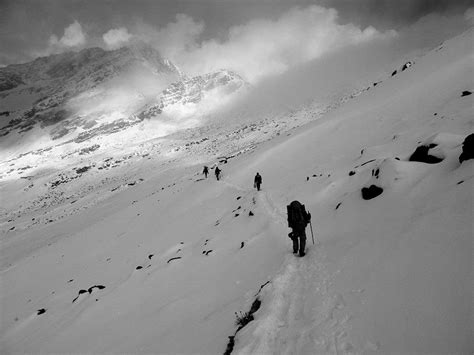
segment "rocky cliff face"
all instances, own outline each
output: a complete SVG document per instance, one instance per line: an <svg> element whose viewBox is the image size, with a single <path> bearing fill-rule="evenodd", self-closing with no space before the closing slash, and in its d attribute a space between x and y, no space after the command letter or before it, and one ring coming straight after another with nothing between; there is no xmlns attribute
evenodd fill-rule
<svg viewBox="0 0 474 355"><path fill-rule="evenodd" d="M165 90L161 93L161 102L163 107L170 105L180 104L185 105L189 103L196 103L200 102L205 94L210 92L214 89L221 88L225 88L227 93L231 93L239 89L245 85L245 81L237 74L231 71L225 70L220 70L220 71L203 75L193 77L193 78L181 80L172 84Z"/></svg>

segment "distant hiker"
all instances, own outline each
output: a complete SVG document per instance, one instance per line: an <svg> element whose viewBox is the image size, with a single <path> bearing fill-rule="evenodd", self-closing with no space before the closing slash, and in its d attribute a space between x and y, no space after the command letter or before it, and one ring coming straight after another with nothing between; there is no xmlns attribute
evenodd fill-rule
<svg viewBox="0 0 474 355"><path fill-rule="evenodd" d="M305 251L306 237L305 229L307 225L311 220L311 214L305 210L305 206L297 201L293 201L287 206L288 218L288 226L293 230L288 236L292 239L293 243L293 253L295 254L299 252L299 256L302 257L305 255Z"/></svg>
<svg viewBox="0 0 474 355"><path fill-rule="evenodd" d="M215 170L215 175L217 180L219 180L221 171L222 170L218 168L220 167L216 167Z"/></svg>
<svg viewBox="0 0 474 355"><path fill-rule="evenodd" d="M207 178L209 171L207 166L204 166L203 171L204 176L205 174L205 178Z"/></svg>
<svg viewBox="0 0 474 355"><path fill-rule="evenodd" d="M260 174L259 175L258 171L254 179L254 187L256 187L259 192L260 190L260 186L262 182L262 178Z"/></svg>

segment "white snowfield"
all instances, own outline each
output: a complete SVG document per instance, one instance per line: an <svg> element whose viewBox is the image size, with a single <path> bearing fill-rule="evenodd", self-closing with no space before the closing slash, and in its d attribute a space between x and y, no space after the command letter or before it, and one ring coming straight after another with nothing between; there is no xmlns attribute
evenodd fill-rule
<svg viewBox="0 0 474 355"><path fill-rule="evenodd" d="M126 178L100 181L94 170L87 173L92 193L73 202L69 200L50 209L47 205L19 211L1 219L0 273L1 277L0 350L1 354L124 354L223 354L230 336L235 336L232 354L473 354L473 193L474 159L458 163L464 137L474 132L473 95L461 97L463 90L474 91L472 29L419 58L411 67L365 91L319 119L279 135L220 165L224 177L218 183L211 172L206 180L201 173L204 161L181 154L165 166L157 158L134 160L119 172ZM307 254L303 259L293 255L286 219L286 205L295 200L301 201L311 213L315 244L307 227ZM12 205L29 205L20 192L31 181L17 180L0 181L1 199ZM434 164L408 161L417 146L435 144L428 153L443 160ZM247 312L257 296L261 303L252 321L236 333L235 312ZM364 201L360 189L373 185L383 188L381 195ZM262 191L258 192L251 186L257 170L263 177ZM45 189L39 173L36 194ZM35 223L51 217L52 223Z"/></svg>

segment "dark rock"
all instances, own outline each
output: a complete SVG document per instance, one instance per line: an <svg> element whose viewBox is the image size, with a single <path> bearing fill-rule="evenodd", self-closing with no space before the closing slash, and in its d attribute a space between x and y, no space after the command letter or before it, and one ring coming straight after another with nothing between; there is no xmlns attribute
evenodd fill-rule
<svg viewBox="0 0 474 355"><path fill-rule="evenodd" d="M241 250L244 246L246 244L243 242L241 242L241 248L240 246Z"/></svg>
<svg viewBox="0 0 474 355"><path fill-rule="evenodd" d="M252 304L250 309L250 313L252 314L256 312L260 307L261 306L261 302L259 298L256 298Z"/></svg>
<svg viewBox="0 0 474 355"><path fill-rule="evenodd" d="M336 210L341 206L342 202L338 203L335 209Z"/></svg>
<svg viewBox="0 0 474 355"><path fill-rule="evenodd" d="M249 216L254 216L254 213L251 211L249 211Z"/></svg>
<svg viewBox="0 0 474 355"><path fill-rule="evenodd" d="M461 97L463 97L471 95L473 93L470 91L466 90L462 92Z"/></svg>
<svg viewBox="0 0 474 355"><path fill-rule="evenodd" d="M170 259L166 262L168 263L172 262L170 261L181 259L181 257L174 257Z"/></svg>
<svg viewBox="0 0 474 355"><path fill-rule="evenodd" d="M142 266L138 266L137 265L136 270L139 270L143 268Z"/></svg>
<svg viewBox="0 0 474 355"><path fill-rule="evenodd" d="M391 75L392 77L396 75L397 74L397 70L396 70L394 71L393 71Z"/></svg>
<svg viewBox="0 0 474 355"><path fill-rule="evenodd" d="M355 171L350 171L349 174L349 176L351 176L355 175Z"/></svg>
<svg viewBox="0 0 474 355"><path fill-rule="evenodd" d="M46 311L46 309L42 308L41 310L40 308L37 312L37 315L40 315L45 313Z"/></svg>
<svg viewBox="0 0 474 355"><path fill-rule="evenodd" d="M474 159L474 132L466 137L462 145L462 152L459 158L460 163L463 163L462 162L470 159Z"/></svg>
<svg viewBox="0 0 474 355"><path fill-rule="evenodd" d="M78 174L81 174L88 171L91 167L92 166L86 166L81 168L80 168L76 170L77 175Z"/></svg>
<svg viewBox="0 0 474 355"><path fill-rule="evenodd" d="M429 164L435 164L441 162L443 159L433 156L428 153L430 149L436 146L436 144L431 144L428 146L424 146L424 145L417 147L414 153L410 156L409 161L414 161L421 162Z"/></svg>
<svg viewBox="0 0 474 355"><path fill-rule="evenodd" d="M365 200L369 200L374 198L382 194L383 190L383 189L375 185L371 185L369 188L365 187L361 189L362 194L362 198Z"/></svg>
<svg viewBox="0 0 474 355"><path fill-rule="evenodd" d="M230 355L232 353L235 343L234 338L236 337L234 336L229 336L229 341L227 345L226 349L224 353L224 355Z"/></svg>
<svg viewBox="0 0 474 355"><path fill-rule="evenodd" d="M413 65L414 64L410 61L408 61L408 62L404 64L401 70L404 71Z"/></svg>
<svg viewBox="0 0 474 355"><path fill-rule="evenodd" d="M365 162L360 165L360 167L361 167L365 165L370 163L371 162L375 161L375 159L371 159L371 160Z"/></svg>

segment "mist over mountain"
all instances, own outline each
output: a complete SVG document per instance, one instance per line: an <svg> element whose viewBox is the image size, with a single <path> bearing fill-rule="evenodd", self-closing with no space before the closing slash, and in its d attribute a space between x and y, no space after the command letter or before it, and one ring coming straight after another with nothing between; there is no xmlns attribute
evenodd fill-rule
<svg viewBox="0 0 474 355"><path fill-rule="evenodd" d="M208 111L219 105L219 100L225 98L246 85L243 79L235 73L224 70L190 78L183 73L171 62L163 57L151 46L139 42L129 46L109 51L98 48L91 48L39 58L32 62L0 68L0 97L3 111L0 135L4 137L1 145L20 144L25 134L31 130L36 129L35 135L49 135L53 141L63 138L78 142L83 141L95 136L113 133L132 127L146 119L159 118L161 114L166 115L169 110L178 118L187 117L195 113L199 115L195 107L204 100Z"/></svg>

